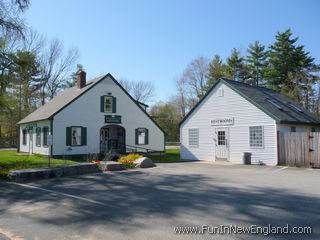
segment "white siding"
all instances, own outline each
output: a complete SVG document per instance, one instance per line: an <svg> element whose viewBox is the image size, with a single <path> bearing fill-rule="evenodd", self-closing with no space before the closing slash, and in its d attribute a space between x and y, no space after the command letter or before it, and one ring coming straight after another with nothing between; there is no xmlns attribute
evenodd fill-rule
<svg viewBox="0 0 320 240"><path fill-rule="evenodd" d="M213 90L185 121L181 127L181 158L192 160L215 160L215 128L224 127L229 127L229 161L236 163L242 163L242 152L252 152L252 163L260 163L273 165L277 164L276 124L274 120L251 103L223 83L219 83ZM264 147L254 149L249 146L249 126L263 126L264 130ZM199 128L199 147L193 148L188 146L188 128ZM211 126L211 120L218 118L234 118L234 125L228 126ZM223 88L223 96L220 97L218 93L219 88Z"/></svg>
<svg viewBox="0 0 320 240"><path fill-rule="evenodd" d="M98 153L100 150L100 128L109 124L104 124L104 115L118 115L122 116L122 123L117 125L124 126L126 133L126 145L135 145L135 129L141 127L147 128L149 131L149 145L137 145L137 146L160 151L164 151L164 134L138 106L132 101L112 79L108 77L89 90L76 100L53 117L53 154L56 155L75 154ZM66 128L71 126L81 126L87 128L87 146L79 146L71 147L72 151L67 151L68 147L66 144ZM104 113L100 112L100 96L106 95L110 92L117 100L117 113Z"/></svg>
<svg viewBox="0 0 320 240"><path fill-rule="evenodd" d="M20 127L20 152L25 152L36 153L46 155L50 154L49 153L49 148L44 146L43 145L43 133L41 130L41 146L36 146L36 127L40 127L42 131L43 127L48 127L49 129L49 135L50 133L50 121L48 120L43 120L45 121L31 122L33 123L21 124ZM23 145L23 129L30 125L34 125L33 129L33 133L30 140L30 135L27 131L26 144L27 145Z"/></svg>

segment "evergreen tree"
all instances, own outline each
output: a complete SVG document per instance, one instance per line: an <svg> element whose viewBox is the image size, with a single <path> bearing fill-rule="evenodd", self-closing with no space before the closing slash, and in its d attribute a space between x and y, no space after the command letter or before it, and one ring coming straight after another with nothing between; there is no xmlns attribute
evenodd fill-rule
<svg viewBox="0 0 320 240"><path fill-rule="evenodd" d="M219 55L215 55L209 66L208 74L207 79L208 77L207 84L207 89L209 89L220 79L224 77L226 77L226 67L223 63L221 58Z"/></svg>
<svg viewBox="0 0 320 240"><path fill-rule="evenodd" d="M36 109L39 99L39 90L41 86L41 81L40 77L41 71L40 65L35 54L31 52L27 51L22 51L18 50L16 54L13 57L13 65L10 71L10 76L12 79L13 84L12 86L16 94L19 101L19 119L20 119Z"/></svg>
<svg viewBox="0 0 320 240"><path fill-rule="evenodd" d="M255 41L255 43L254 44L250 44L248 49L247 50L248 55L246 60L249 64L248 63L248 68L250 72L251 79L256 83L254 84L258 86L260 85L264 85L264 72L266 69L266 65L267 53L265 50L265 46L260 44L259 41Z"/></svg>
<svg viewBox="0 0 320 240"><path fill-rule="evenodd" d="M268 77L268 85L272 88L292 97L298 101L299 99L300 82L293 80L301 73L306 71L314 65L314 58L310 57L308 52L305 51L303 45L296 45L298 38L292 38L292 33L290 29L289 29L281 33L279 31L276 36L276 42L270 46L269 54L268 68L266 74L267 79ZM314 83L310 82L309 85Z"/></svg>
<svg viewBox="0 0 320 240"><path fill-rule="evenodd" d="M236 81L240 81L244 82L245 80L249 78L249 73L247 65L246 65L243 57L241 57L240 53L237 49L233 48L231 52L231 53L230 57L227 58L227 62L226 71L227 72L226 76L231 79Z"/></svg>
<svg viewBox="0 0 320 240"><path fill-rule="evenodd" d="M77 72L82 71L84 71L84 68L82 64L77 64L77 70L75 72L71 73L71 79L65 82L66 83L62 85L63 90L64 89L68 88L73 87L76 85L77 79Z"/></svg>

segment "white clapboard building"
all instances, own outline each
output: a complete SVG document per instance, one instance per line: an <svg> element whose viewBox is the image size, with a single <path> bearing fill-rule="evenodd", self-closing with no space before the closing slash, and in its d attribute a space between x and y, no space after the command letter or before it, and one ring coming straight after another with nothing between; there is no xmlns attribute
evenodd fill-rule
<svg viewBox="0 0 320 240"><path fill-rule="evenodd" d="M110 73L86 82L86 73L82 71L77 74L77 86L67 89L59 95L23 119L18 123L20 127L20 152L38 153L46 155L50 154L50 149L52 149L52 155L57 157L67 155L82 155L90 153L97 153L106 152L111 149L115 151L122 152L139 151L137 152L154 151L164 151L164 132L148 114L146 111L147 105L136 101L129 94L115 79Z"/></svg>
<svg viewBox="0 0 320 240"><path fill-rule="evenodd" d="M278 164L278 159L277 132L282 132L319 131L320 127L320 122L318 118L280 93L266 88L253 86L240 82L223 79L221 79L211 88L205 96L187 115L180 124L181 158L185 160L226 160L235 163L242 163L242 157L244 152L251 153L252 163L274 165Z"/></svg>

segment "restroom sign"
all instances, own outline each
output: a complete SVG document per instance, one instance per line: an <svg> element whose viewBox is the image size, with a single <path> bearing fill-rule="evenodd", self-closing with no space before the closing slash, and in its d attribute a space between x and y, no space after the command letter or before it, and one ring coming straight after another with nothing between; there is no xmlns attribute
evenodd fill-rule
<svg viewBox="0 0 320 240"><path fill-rule="evenodd" d="M214 126L221 126L230 125L234 125L234 118L219 118L211 120L211 125Z"/></svg>

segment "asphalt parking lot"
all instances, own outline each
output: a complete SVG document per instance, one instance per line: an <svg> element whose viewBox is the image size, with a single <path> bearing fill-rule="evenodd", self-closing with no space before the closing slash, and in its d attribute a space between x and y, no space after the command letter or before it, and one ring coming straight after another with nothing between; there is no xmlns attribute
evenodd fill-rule
<svg viewBox="0 0 320 240"><path fill-rule="evenodd" d="M156 168L89 175L40 181L26 184L20 184L0 182L0 239L145 239L320 239L320 170L260 166L222 165L207 163L189 162L191 163L177 163L159 164ZM306 226L312 228L312 234L281 235L273 234L266 236L262 234L211 234L206 232L202 234L175 234L174 227L183 226L223 226L236 225L242 227L247 227L251 225L268 226L268 224L275 226Z"/></svg>

